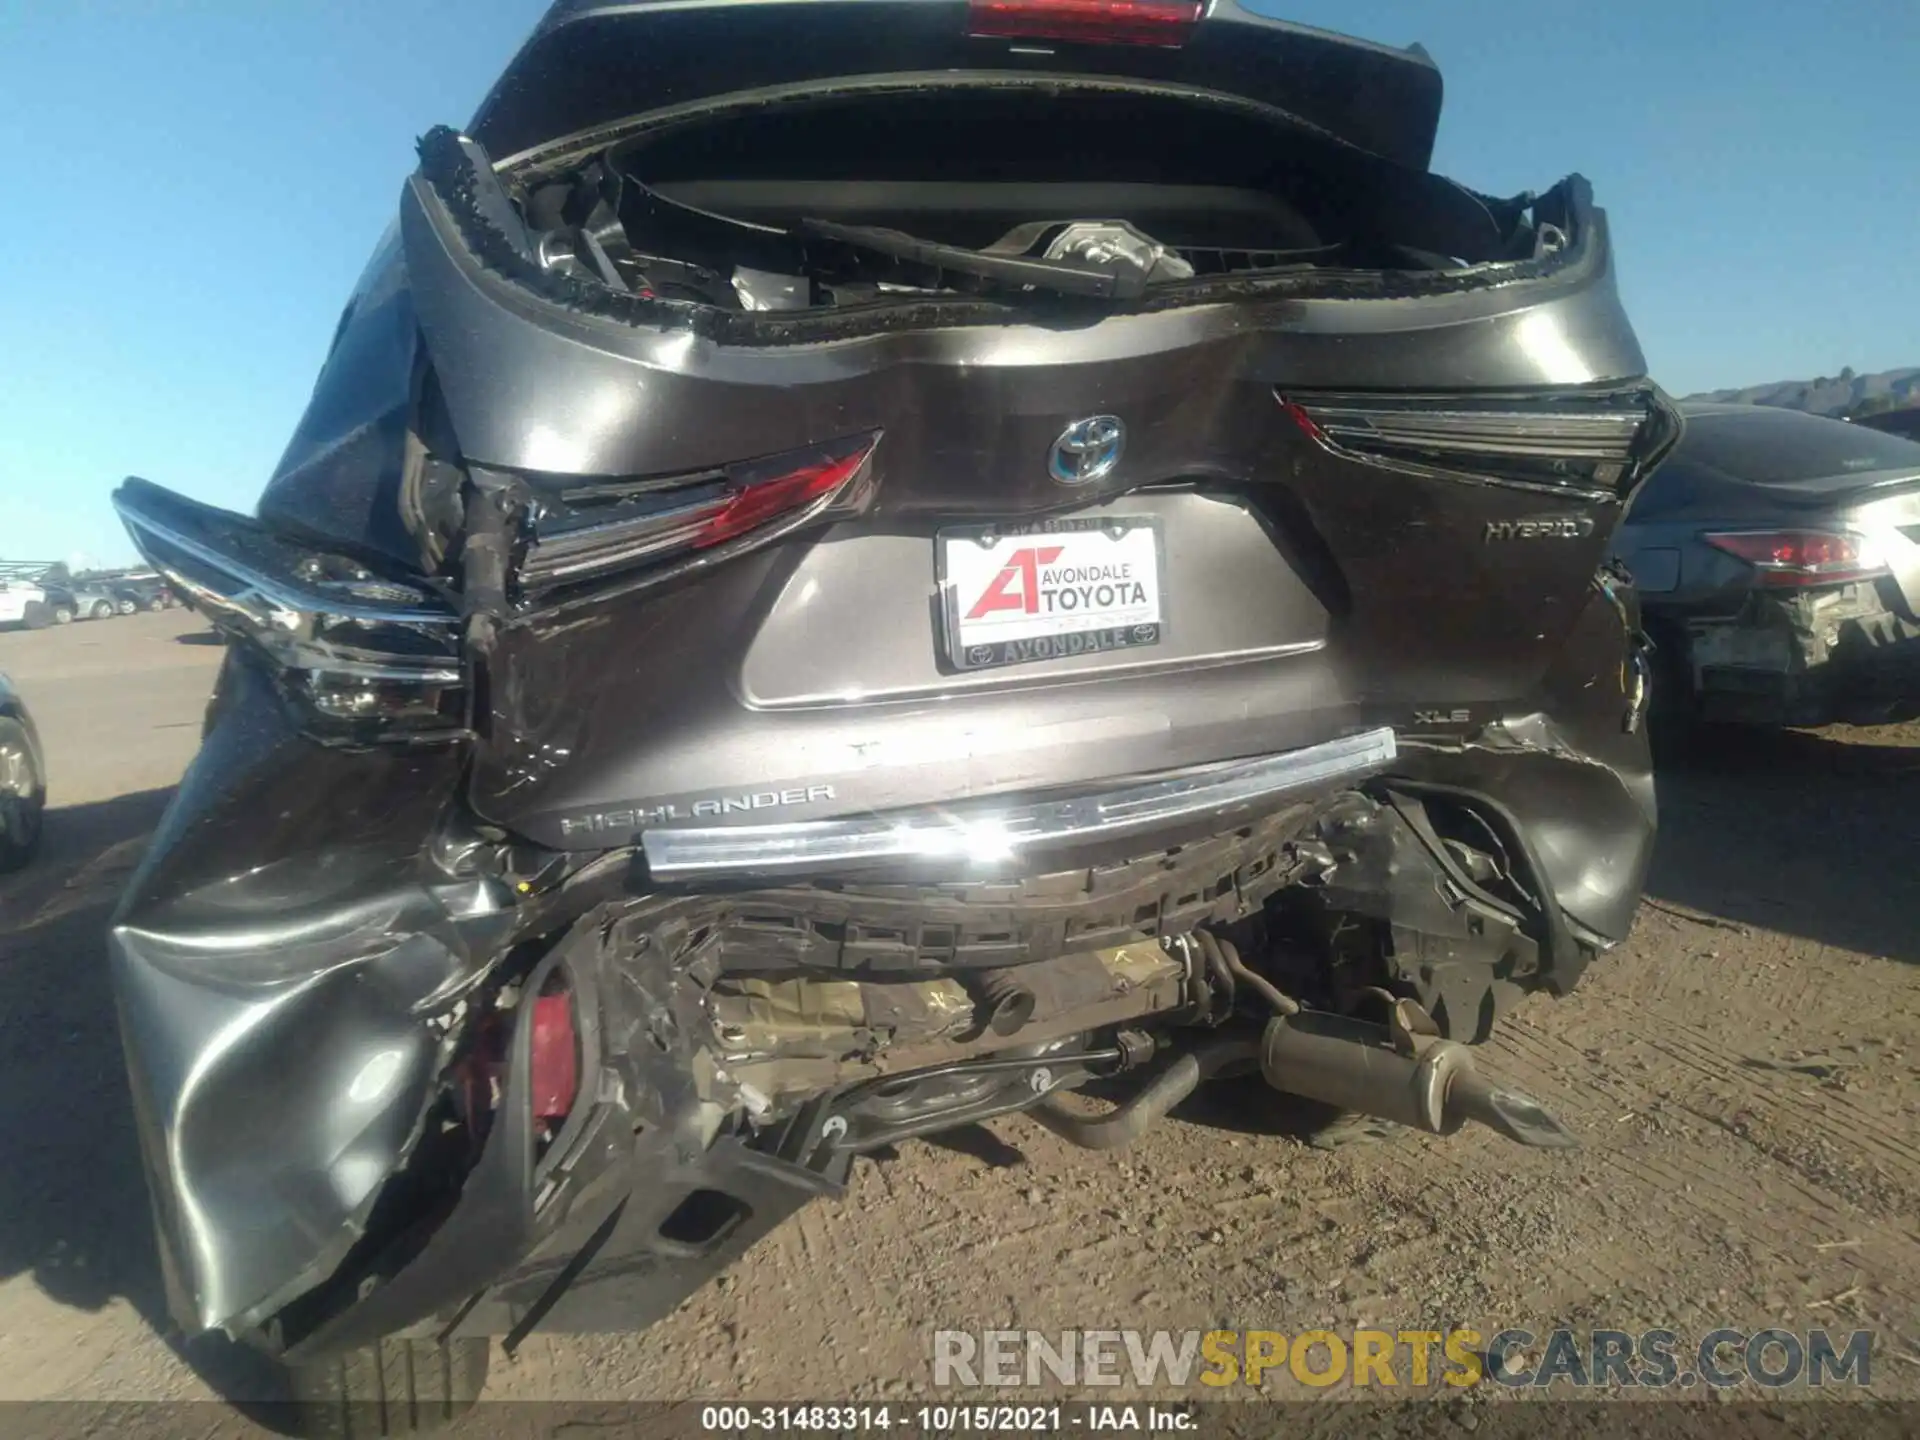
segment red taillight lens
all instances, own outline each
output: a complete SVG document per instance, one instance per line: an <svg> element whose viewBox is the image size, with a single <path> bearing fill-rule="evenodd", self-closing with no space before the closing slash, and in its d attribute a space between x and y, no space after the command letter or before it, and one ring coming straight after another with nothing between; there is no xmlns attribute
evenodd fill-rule
<svg viewBox="0 0 1920 1440"><path fill-rule="evenodd" d="M528 1080L528 1094L516 1100L527 1107L534 1122L536 1146L543 1151L556 1138L578 1102L582 1064L572 991L565 970L554 970L532 1003L517 1010L492 1010L480 1019L470 1048L453 1070L457 1099L476 1145L483 1142L506 1092L516 1012L530 1022Z"/></svg>
<svg viewBox="0 0 1920 1440"><path fill-rule="evenodd" d="M1328 443L1328 438L1305 407L1282 396L1281 401L1283 409L1290 419L1311 439L1322 444Z"/></svg>
<svg viewBox="0 0 1920 1440"><path fill-rule="evenodd" d="M1759 584L1770 586L1802 586L1851 583L1885 574L1885 566L1866 536L1836 531L1780 530L1714 533L1701 536L1707 544L1754 567Z"/></svg>
<svg viewBox="0 0 1920 1440"><path fill-rule="evenodd" d="M517 574L522 591L536 593L591 581L611 574L658 566L737 542L744 545L776 538L807 522L846 508L880 436L869 434L703 474L600 485L564 492L538 517Z"/></svg>
<svg viewBox="0 0 1920 1440"><path fill-rule="evenodd" d="M1650 388L1606 393L1384 395L1301 393L1276 395L1288 417L1315 443L1346 459L1446 477L1456 476L1505 482L1529 488L1613 495L1629 490L1667 451L1680 434L1677 413Z"/></svg>
<svg viewBox="0 0 1920 1440"><path fill-rule="evenodd" d="M870 447L844 457L799 465L772 476L747 481L702 521L690 548L705 549L744 535L787 513L798 510L842 489L870 454Z"/></svg>
<svg viewBox="0 0 1920 1440"><path fill-rule="evenodd" d="M578 1092L579 1074L578 1051L570 993L564 991L540 995L534 1002L530 1064L532 1107L537 1120L554 1127L571 1115Z"/></svg>
<svg viewBox="0 0 1920 1440"><path fill-rule="evenodd" d="M1203 0L969 0L970 34L987 38L1040 39L1097 44L1124 44L1177 48L1185 43L1204 12Z"/></svg>

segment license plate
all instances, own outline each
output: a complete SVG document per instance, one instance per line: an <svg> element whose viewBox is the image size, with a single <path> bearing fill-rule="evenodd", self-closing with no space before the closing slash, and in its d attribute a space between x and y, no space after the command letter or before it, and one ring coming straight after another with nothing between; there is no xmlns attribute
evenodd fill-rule
<svg viewBox="0 0 1920 1440"><path fill-rule="evenodd" d="M958 670L980 669L1159 644L1164 632L1163 549L1158 521L1150 517L1060 518L1023 526L974 527L941 531L936 540L947 661Z"/></svg>

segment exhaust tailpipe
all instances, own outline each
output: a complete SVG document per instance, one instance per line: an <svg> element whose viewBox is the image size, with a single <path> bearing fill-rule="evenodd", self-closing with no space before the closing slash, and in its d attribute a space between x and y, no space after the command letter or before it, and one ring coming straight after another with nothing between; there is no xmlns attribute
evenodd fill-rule
<svg viewBox="0 0 1920 1440"><path fill-rule="evenodd" d="M1229 1066L1252 1060L1256 1048L1250 1035L1243 1038L1217 1036L1178 1056L1127 1102L1107 1115L1096 1117L1083 1116L1064 1108L1052 1095L1026 1113L1037 1122L1069 1142L1086 1149L1105 1151L1128 1147L1198 1087Z"/></svg>
<svg viewBox="0 0 1920 1440"><path fill-rule="evenodd" d="M1520 1092L1500 1087L1479 1074L1467 1047L1434 1034L1432 1023L1416 1005L1403 1001L1395 1007L1393 1025L1383 1026L1320 1012L1304 1012L1270 1021L1263 1035L1260 1058L1262 1076L1275 1089L1438 1135L1451 1135L1469 1121L1477 1122L1524 1146L1567 1149L1579 1143L1539 1102Z"/></svg>

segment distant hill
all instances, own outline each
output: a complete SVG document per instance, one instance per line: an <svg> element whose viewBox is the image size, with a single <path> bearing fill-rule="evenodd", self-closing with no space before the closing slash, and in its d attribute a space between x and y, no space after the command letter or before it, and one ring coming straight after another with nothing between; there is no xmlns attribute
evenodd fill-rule
<svg viewBox="0 0 1920 1440"><path fill-rule="evenodd" d="M1838 376L1799 381L1784 381L1738 389L1719 390L1686 397L1690 400L1773 406L1838 417L1855 416L1879 411L1920 406L1920 366L1861 375L1846 367Z"/></svg>

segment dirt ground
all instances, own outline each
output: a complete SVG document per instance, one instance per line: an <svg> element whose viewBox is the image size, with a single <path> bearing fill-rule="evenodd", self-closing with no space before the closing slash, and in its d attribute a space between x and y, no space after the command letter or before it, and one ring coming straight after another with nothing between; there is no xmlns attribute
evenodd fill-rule
<svg viewBox="0 0 1920 1440"><path fill-rule="evenodd" d="M1763 1328L1873 1329L1875 1395L1920 1399L1920 906L1913 859L1920 834L1920 729L1781 735L1729 748L1663 779L1661 846L1635 937L1595 966L1574 998L1530 1001L1482 1055L1487 1069L1543 1098L1582 1139L1576 1152L1527 1152L1479 1132L1323 1154L1214 1104L1175 1117L1126 1154L1093 1156L1018 1118L861 1164L848 1200L808 1211L645 1338L533 1339L511 1361L497 1356L489 1395L524 1398L854 1398L925 1390L933 1328L1443 1327ZM43 860L0 890L0 1399L167 1398L211 1393L168 1340L102 957L104 916L197 742L200 710L220 653L191 617L171 612L0 637L0 666L22 686L47 740L53 795Z"/></svg>

